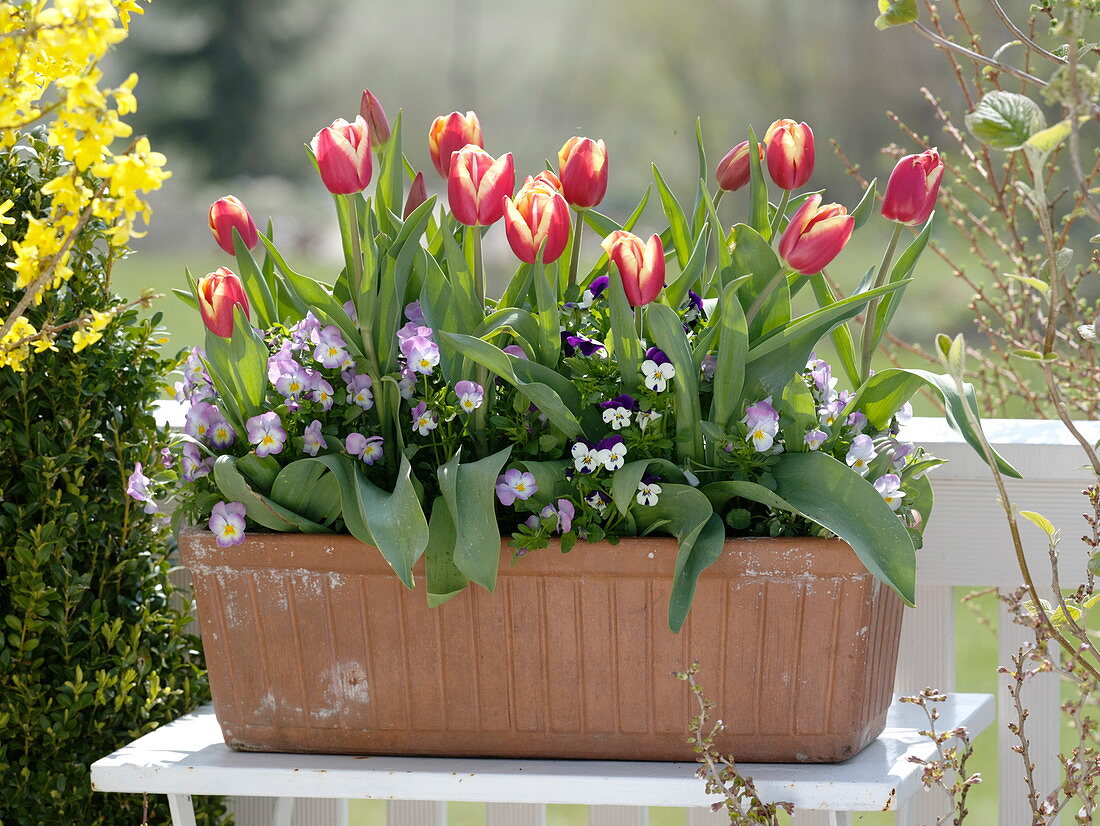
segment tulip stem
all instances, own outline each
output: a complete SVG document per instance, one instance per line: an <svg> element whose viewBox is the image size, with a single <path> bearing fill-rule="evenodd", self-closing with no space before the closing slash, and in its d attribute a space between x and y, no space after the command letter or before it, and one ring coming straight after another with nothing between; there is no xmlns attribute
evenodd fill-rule
<svg viewBox="0 0 1100 826"><path fill-rule="evenodd" d="M352 252L352 272L348 275L352 277L351 292L353 302L357 304L363 284L364 269L360 226L357 206L353 196L345 196L349 214L349 231L351 236Z"/></svg>
<svg viewBox="0 0 1100 826"><path fill-rule="evenodd" d="M475 292L481 312L485 312L485 284L481 228L472 225L468 230L468 240L472 247L473 273Z"/></svg>
<svg viewBox="0 0 1100 826"><path fill-rule="evenodd" d="M770 233L773 238L778 230L784 217L791 198L791 190L784 190L779 204L770 226Z"/></svg>
<svg viewBox="0 0 1100 826"><path fill-rule="evenodd" d="M861 344L861 364L860 375L861 381L866 381L869 376L872 357L875 345L874 329L876 325L880 297L875 297L868 305ZM904 227L903 224L895 222L894 230L881 262L873 287L877 288L884 284Z"/></svg>
<svg viewBox="0 0 1100 826"><path fill-rule="evenodd" d="M579 261L582 235L584 226L583 215L583 210L577 209L575 212L573 236L568 276L567 288L571 289L576 286L579 266Z"/></svg>
<svg viewBox="0 0 1100 826"><path fill-rule="evenodd" d="M746 322L750 325L762 308L764 303L779 285L786 277L787 272L786 268L782 267L777 270L775 274L766 286L756 297L746 313Z"/></svg>
<svg viewBox="0 0 1100 826"><path fill-rule="evenodd" d="M643 314L644 306L639 306L634 308L634 312L637 336L640 342L644 340L644 321Z"/></svg>

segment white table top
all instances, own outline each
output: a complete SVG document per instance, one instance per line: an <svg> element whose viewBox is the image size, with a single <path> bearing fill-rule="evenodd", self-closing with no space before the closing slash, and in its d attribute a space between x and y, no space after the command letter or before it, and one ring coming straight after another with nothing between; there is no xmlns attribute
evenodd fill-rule
<svg viewBox="0 0 1100 826"><path fill-rule="evenodd" d="M151 733L91 765L92 787L98 791L311 798L366 798L487 802L696 807L710 805L702 781L695 776L697 764L644 762L517 760L419 757L368 757L234 752L225 746L211 707L207 706ZM840 764L739 764L742 773L753 778L763 799L790 802L800 809L835 811L892 810L920 788L920 766L906 759L912 755L929 760L935 748L919 731L928 727L922 710L912 705L894 702L883 735L857 756ZM983 694L955 694L939 706L938 732L965 725L973 738L995 719L993 696Z"/></svg>

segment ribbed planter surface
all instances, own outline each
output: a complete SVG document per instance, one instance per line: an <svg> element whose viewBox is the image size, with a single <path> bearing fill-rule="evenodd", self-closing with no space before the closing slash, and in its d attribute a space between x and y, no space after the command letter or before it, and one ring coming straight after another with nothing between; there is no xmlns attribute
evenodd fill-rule
<svg viewBox="0 0 1100 826"><path fill-rule="evenodd" d="M701 683L727 727L718 745L741 760L764 762L835 762L852 756L881 733L891 695L902 616L901 601L866 572L850 548L839 540L795 538L729 540L722 558L702 575L689 619L678 636L666 628L667 602L676 553L675 540L653 537L622 540L618 545L581 543L565 556L552 546L512 563L505 547L495 595L473 586L440 608L428 608L422 584L413 592L401 585L378 552L347 536L252 534L240 545L222 550L205 531L191 530L181 536L182 560L191 569L217 718L229 746L243 750L341 753L693 761L685 730L696 709L686 685L670 675L698 659Z"/></svg>

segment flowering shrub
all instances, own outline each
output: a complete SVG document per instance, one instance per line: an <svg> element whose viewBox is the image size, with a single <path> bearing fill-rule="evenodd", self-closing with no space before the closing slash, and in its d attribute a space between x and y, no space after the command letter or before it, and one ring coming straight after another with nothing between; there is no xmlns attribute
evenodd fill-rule
<svg viewBox="0 0 1100 826"><path fill-rule="evenodd" d="M144 194L159 188L169 174L163 168L165 157L152 150L146 137L138 138L120 152L114 146L117 139L130 137L131 129L122 119L137 108L133 92L138 76L130 75L118 88L101 89L99 63L111 47L127 37L131 15L144 13L137 0L54 0L50 2L3 3L0 12L0 150L21 144L30 152L27 136L32 127L42 131L40 139L63 150L67 162L56 166L53 178L38 183L50 209L21 216L17 233L5 228L15 223L14 204L7 192L0 196L0 247L9 246L11 256L3 272L14 281L15 294L0 306L0 366L22 372L33 353L51 349L60 332L70 330L77 351L98 341L114 310L93 312L79 307L70 319L48 318L34 325L27 311L42 302L45 292L58 289L74 275L71 258L82 228L93 220L105 228L108 245L121 251L135 234L136 219L149 217Z"/></svg>
<svg viewBox="0 0 1100 826"><path fill-rule="evenodd" d="M899 218L885 256L849 298L835 301L820 273L871 216L875 188L851 212L816 193L794 194L813 176L814 140L810 126L783 119L768 129L765 149L752 133L719 164L715 195L702 181L688 210L654 171L666 228L644 240L633 233L648 205L648 192L623 225L596 210L607 187L609 150L602 141L576 137L564 143L556 170L535 171L516 191L513 156L488 154L476 114L437 118L428 135L433 165L446 178L448 209L439 209L403 155L400 118L391 128L377 100L367 92L360 117L321 129L311 144L322 182L333 194L344 243L345 267L330 286L296 272L235 198L211 209L211 227L218 244L236 252L237 274L225 268L192 283L187 299L200 310L208 330L205 348L192 351L176 396L187 404L177 520L206 523L223 546L241 542L248 530L347 532L380 550L405 585L413 586L413 565L425 555L428 599L440 604L471 582L494 588L503 526L518 558L556 543L564 553L579 541L666 532L680 541L668 622L678 630L689 608L698 575L720 555L726 535L837 534L849 542L871 571L912 602L915 551L933 499L924 473L938 462L896 438L910 396L923 386L939 393L968 440L977 441L961 410L972 404L946 376L893 368L873 374L868 364L929 237L929 220L895 262L894 253L917 204L933 203L939 182L935 157L906 166L886 195ZM499 300L486 297L481 237L499 221L520 264ZM749 186L750 215L727 232L717 210L725 190ZM830 334L851 391L813 353ZM151 502L172 471L134 478L141 499ZM585 226L602 236L603 255L582 267ZM791 300L808 285L818 307L798 315ZM860 352L845 324L866 311ZM763 161L782 194L771 206ZM699 139L700 178L708 165Z"/></svg>

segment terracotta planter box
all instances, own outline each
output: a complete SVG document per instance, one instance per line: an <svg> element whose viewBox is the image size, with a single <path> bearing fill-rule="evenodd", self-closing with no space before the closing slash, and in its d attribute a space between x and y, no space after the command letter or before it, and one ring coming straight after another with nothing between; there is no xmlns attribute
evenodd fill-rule
<svg viewBox="0 0 1100 826"><path fill-rule="evenodd" d="M473 586L440 608L428 608L423 589L405 590L378 553L345 536L252 534L239 546L221 550L206 531L193 530L181 536L182 559L192 573L217 718L229 746L243 750L338 753L692 761L695 755L684 739L694 708L690 692L669 673L700 660L700 682L728 727L719 745L742 761L833 762L851 757L881 733L891 696L902 617L902 602L866 572L849 547L838 539L731 539L723 557L702 575L689 619L678 636L666 628L666 606L677 545L668 538L625 539L618 546L581 544L564 556L552 548L533 553L512 566L505 548L495 595Z"/></svg>

